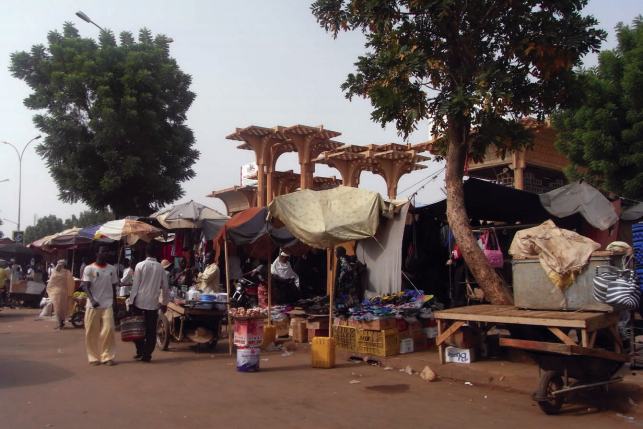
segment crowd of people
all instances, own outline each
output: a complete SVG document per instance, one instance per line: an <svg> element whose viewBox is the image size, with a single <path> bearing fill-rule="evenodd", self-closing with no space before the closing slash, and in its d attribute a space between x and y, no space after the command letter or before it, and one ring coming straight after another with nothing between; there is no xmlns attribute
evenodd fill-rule
<svg viewBox="0 0 643 429"><path fill-rule="evenodd" d="M166 259L158 261L155 242L146 244L144 259L135 264L127 257L122 264L108 262L112 257L109 248L102 246L98 248L93 263L84 257L79 270L80 288L87 296L84 318L86 354L90 365L115 365L115 323L117 288L127 287L128 295L126 302L128 314L140 316L144 324L144 337L136 341L134 359L150 363L156 342L156 332L159 310L163 312L171 297L179 295L187 289L194 288L204 295L225 291L221 281L222 273L213 253L208 251L201 259L177 257L173 263ZM301 298L325 295L325 256L323 252L312 252L296 257L294 263L287 252L281 250L270 266L254 258L241 258L236 255L230 257L228 269L233 282L244 276L256 276L265 282L269 268L272 277L273 291L277 292L276 303L292 303ZM5 295L12 281L28 279L46 282L46 293L53 306L57 329L63 329L71 314L74 304L73 295L76 291L76 280L65 259L47 265L33 261L25 268L13 260L0 267L0 288ZM347 256L344 248L338 247L337 252L337 269L336 290L339 301L348 303L363 299L363 292L359 284L359 272L354 261Z"/></svg>

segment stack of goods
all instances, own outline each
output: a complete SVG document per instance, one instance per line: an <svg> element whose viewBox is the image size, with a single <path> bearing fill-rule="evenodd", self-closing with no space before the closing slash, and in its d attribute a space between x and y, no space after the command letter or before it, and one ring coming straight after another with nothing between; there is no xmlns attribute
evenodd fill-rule
<svg viewBox="0 0 643 429"><path fill-rule="evenodd" d="M349 351L380 356L388 356L400 353L407 353L415 351L426 350L430 343L434 344L437 333L436 323L431 310L428 305L432 298L421 291L412 290L370 299L364 302L361 306L350 308L348 312L348 318L337 320L333 329L334 336L337 340L337 347Z"/></svg>
<svg viewBox="0 0 643 429"><path fill-rule="evenodd" d="M237 370L241 372L254 372L259 370L260 354L260 349L263 339L263 317L261 309L253 311L240 308L230 310L235 310L234 321L234 343L237 348Z"/></svg>
<svg viewBox="0 0 643 429"><path fill-rule="evenodd" d="M319 296L312 298L299 300L295 303L295 307L304 311L309 314L329 314L329 296Z"/></svg>
<svg viewBox="0 0 643 429"><path fill-rule="evenodd" d="M299 309L295 309L288 312L290 319L289 331L289 335L295 343L306 343L308 340L308 333L306 323L306 315L305 311Z"/></svg>
<svg viewBox="0 0 643 429"><path fill-rule="evenodd" d="M237 308L231 308L230 313L231 317L237 319L255 319L253 318L262 319L267 318L268 314L268 310L259 307L255 307L248 309L242 307Z"/></svg>

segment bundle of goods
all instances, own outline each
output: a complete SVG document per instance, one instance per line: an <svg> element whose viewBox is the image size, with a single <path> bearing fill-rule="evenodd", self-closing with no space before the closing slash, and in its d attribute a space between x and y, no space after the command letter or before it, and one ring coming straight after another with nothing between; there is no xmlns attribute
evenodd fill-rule
<svg viewBox="0 0 643 429"><path fill-rule="evenodd" d="M303 299L296 301L294 306L301 309L310 314L328 314L329 310L329 300L328 296L320 296L311 298L307 299Z"/></svg>
<svg viewBox="0 0 643 429"><path fill-rule="evenodd" d="M262 319L267 318L268 314L268 310L259 307L255 307L248 309L242 307L237 308L230 308L230 314L232 318L239 319Z"/></svg>
<svg viewBox="0 0 643 429"><path fill-rule="evenodd" d="M375 297L365 301L360 307L354 307L349 309L349 320L360 322L367 322L397 317L404 317L415 316L420 313L427 303L431 301L433 297L430 295L424 295L423 291L409 290L381 297ZM363 329L388 329L388 327L366 328Z"/></svg>

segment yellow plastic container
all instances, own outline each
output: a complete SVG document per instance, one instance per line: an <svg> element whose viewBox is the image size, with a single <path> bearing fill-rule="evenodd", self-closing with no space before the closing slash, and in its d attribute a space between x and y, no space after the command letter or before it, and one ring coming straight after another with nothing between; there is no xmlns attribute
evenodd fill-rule
<svg viewBox="0 0 643 429"><path fill-rule="evenodd" d="M335 355L336 343L334 338L330 337L314 337L311 342L311 346L312 368L333 368L335 365Z"/></svg>
<svg viewBox="0 0 643 429"><path fill-rule="evenodd" d="M274 342L276 338L276 334L277 330L276 326L272 325L264 325L263 330L263 336L261 348L263 349L267 348L270 344Z"/></svg>

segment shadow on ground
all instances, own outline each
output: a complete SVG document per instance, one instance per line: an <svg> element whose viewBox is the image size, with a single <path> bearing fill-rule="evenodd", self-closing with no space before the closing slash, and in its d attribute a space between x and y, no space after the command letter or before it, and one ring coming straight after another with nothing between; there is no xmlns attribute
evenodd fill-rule
<svg viewBox="0 0 643 429"><path fill-rule="evenodd" d="M29 386L49 383L71 377L74 373L48 363L32 361L12 359L4 361L0 367L0 389L3 389L22 386Z"/></svg>

